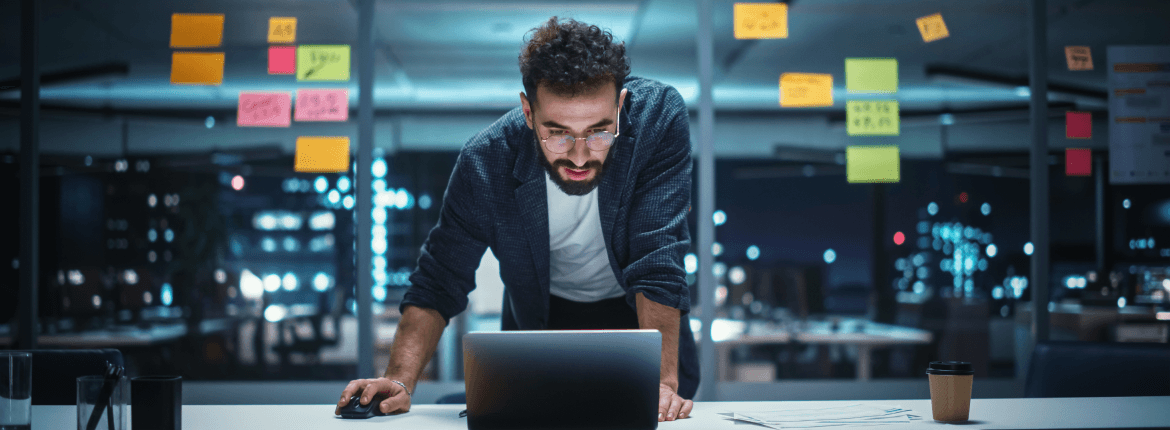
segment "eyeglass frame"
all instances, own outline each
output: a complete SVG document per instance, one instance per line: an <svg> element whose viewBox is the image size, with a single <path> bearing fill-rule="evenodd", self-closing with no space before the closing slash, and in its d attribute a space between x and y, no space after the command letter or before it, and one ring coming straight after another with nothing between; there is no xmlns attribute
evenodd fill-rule
<svg viewBox="0 0 1170 430"><path fill-rule="evenodd" d="M547 138L541 138L537 128L538 126L535 119L535 112L533 112L533 130L542 146L550 152L556 154L564 154L569 152L575 147L577 138L571 134L551 135ZM586 147L593 151L604 151L610 148L620 135L620 106L617 113L617 118L615 122L615 133L609 133L607 129L593 133L585 137ZM553 150L549 148L547 141L555 136L558 137L567 137L572 140L565 151L559 152ZM600 149L596 149L589 145L589 139L595 136L605 134L610 134L613 136L610 140L609 144L604 148Z"/></svg>

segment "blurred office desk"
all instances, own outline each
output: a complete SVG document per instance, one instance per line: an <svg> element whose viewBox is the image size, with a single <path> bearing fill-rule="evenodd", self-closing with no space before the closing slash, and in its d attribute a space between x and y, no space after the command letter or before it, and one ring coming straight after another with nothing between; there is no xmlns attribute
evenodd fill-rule
<svg viewBox="0 0 1170 430"><path fill-rule="evenodd" d="M973 399L969 416L973 420L961 427L975 429L1032 429L1149 428L1170 426L1170 397L1116 397L1110 398L988 399ZM343 420L333 415L335 405L187 405L182 410L184 430L280 430L303 429L323 430L364 429L427 430L466 429L466 419L457 416L466 405L414 405L407 414L359 420ZM874 426L870 428L927 429L953 428L952 425L937 423L931 419L930 400L913 400L773 402L696 402L691 418L659 423L658 428L666 430L733 429L760 428L755 426L743 427L716 414L729 412L764 411L779 408L806 408L853 404L897 405L914 410L924 420L890 426ZM33 406L33 430L51 430L76 428L76 406ZM585 413L601 413L601 411L581 411Z"/></svg>
<svg viewBox="0 0 1170 430"><path fill-rule="evenodd" d="M840 344L855 346L858 352L857 363L857 379L862 381L869 380L872 374L872 366L871 353L873 348L902 345L929 344L933 339L932 333L926 330L908 327L876 323L860 319L840 319L836 323L829 321L805 321L781 325L756 321L729 326L733 335L722 340L716 340L717 349L719 356L719 380L731 380L730 347L742 345L773 345L794 342L806 344ZM713 329L720 326L713 324Z"/></svg>
<svg viewBox="0 0 1170 430"><path fill-rule="evenodd" d="M44 334L37 335L37 343L39 347L88 348L107 348L138 347L170 342L180 339L188 333L187 327L184 323L155 324L148 328L142 328L135 326L123 326L115 328L68 333ZM231 326L230 321L226 319L209 319L201 322L200 327L201 334L206 334L226 330ZM0 345L6 346L12 343L12 335L0 335Z"/></svg>

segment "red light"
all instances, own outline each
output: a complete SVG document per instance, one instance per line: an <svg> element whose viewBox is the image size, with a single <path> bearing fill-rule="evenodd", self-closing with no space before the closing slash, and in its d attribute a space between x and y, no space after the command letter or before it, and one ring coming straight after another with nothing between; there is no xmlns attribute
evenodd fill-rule
<svg viewBox="0 0 1170 430"><path fill-rule="evenodd" d="M902 245L905 241L905 235L901 232L899 231L894 234L894 243L897 245Z"/></svg>
<svg viewBox="0 0 1170 430"><path fill-rule="evenodd" d="M237 175L232 178L231 183L232 188L238 191L244 187L245 182L243 176Z"/></svg>
<svg viewBox="0 0 1170 430"><path fill-rule="evenodd" d="M959 201L962 203L966 203L968 200L968 194L965 192L961 192L959 196Z"/></svg>

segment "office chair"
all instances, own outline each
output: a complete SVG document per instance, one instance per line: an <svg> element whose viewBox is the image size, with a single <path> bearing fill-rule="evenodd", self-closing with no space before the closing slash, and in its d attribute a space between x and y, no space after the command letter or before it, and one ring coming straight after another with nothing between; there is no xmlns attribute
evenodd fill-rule
<svg viewBox="0 0 1170 430"><path fill-rule="evenodd" d="M1129 396L1170 396L1170 345L1147 343L1109 343L1074 341L1047 341L1036 344L1027 375L1024 396L1029 398L1044 397L1106 397Z"/></svg>
<svg viewBox="0 0 1170 430"><path fill-rule="evenodd" d="M122 354L116 349L92 349L58 350L39 349L30 351L32 358L32 405L75 405L77 397L77 378L81 376L104 375L107 361L119 366L124 366Z"/></svg>

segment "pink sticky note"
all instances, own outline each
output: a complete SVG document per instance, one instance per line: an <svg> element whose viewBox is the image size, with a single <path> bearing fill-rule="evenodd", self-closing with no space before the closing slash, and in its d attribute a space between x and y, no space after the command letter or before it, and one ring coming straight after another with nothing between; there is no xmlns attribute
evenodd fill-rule
<svg viewBox="0 0 1170 430"><path fill-rule="evenodd" d="M268 65L268 74L295 74L296 70L296 46L272 46L269 48Z"/></svg>
<svg viewBox="0 0 1170 430"><path fill-rule="evenodd" d="M291 123L291 97L289 93L254 92L241 92L239 96L237 120L237 126L244 127L250 126L265 127L289 127Z"/></svg>
<svg viewBox="0 0 1170 430"><path fill-rule="evenodd" d="M344 89L299 89L297 92L295 113L294 117L296 121L335 121L344 122L348 120L348 91Z"/></svg>

